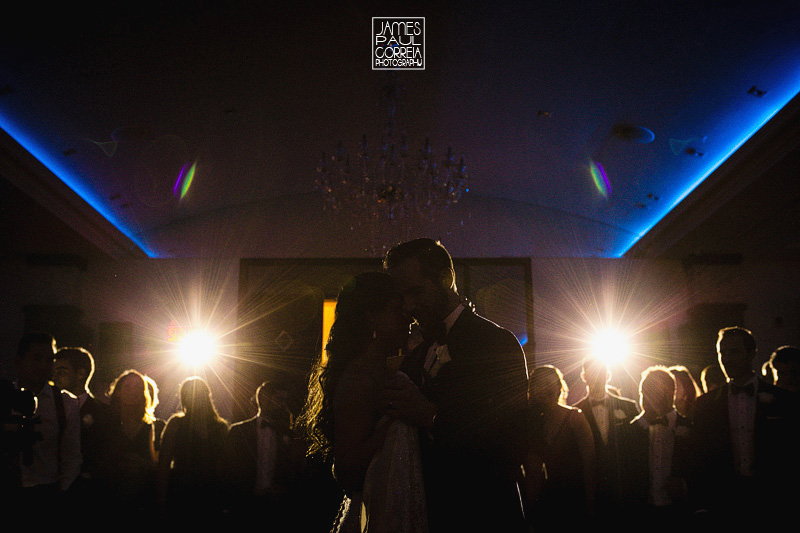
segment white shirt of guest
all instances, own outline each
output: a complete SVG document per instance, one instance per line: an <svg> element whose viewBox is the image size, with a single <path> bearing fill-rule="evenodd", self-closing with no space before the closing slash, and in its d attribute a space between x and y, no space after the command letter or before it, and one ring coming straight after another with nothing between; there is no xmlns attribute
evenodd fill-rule
<svg viewBox="0 0 800 533"><path fill-rule="evenodd" d="M33 445L33 461L29 466L20 461L22 487L28 487L58 483L62 490L67 490L80 473L82 459L80 447L80 424L78 398L66 391L60 391L64 406L65 424L59 447L59 425L52 385L45 385L37 395L37 406L36 415L42 421L33 427L43 437Z"/></svg>
<svg viewBox="0 0 800 533"><path fill-rule="evenodd" d="M451 360L446 344L441 346L438 342L434 342L428 350L424 367L431 377L435 377L442 366ZM464 309L464 304L459 304L444 320L446 331L448 333Z"/></svg>
<svg viewBox="0 0 800 533"><path fill-rule="evenodd" d="M738 475L748 477L754 474L753 468L755 455L754 443L758 382L757 376L754 376L743 385L752 383L754 387L754 392L752 396L744 393L734 394L731 385L728 389L728 411L731 443L733 452L734 468Z"/></svg>
<svg viewBox="0 0 800 533"><path fill-rule="evenodd" d="M674 409L664 416L668 424L651 424L641 415L636 422L648 430L649 470L649 491L648 500L650 504L657 506L671 505L672 501L668 491L667 485L672 473L673 456L674 452L677 413Z"/></svg>
<svg viewBox="0 0 800 533"><path fill-rule="evenodd" d="M593 404L591 408L600 435L604 444L608 444L609 426L610 426L609 419L609 413L607 405L610 396L606 393L601 403Z"/></svg>

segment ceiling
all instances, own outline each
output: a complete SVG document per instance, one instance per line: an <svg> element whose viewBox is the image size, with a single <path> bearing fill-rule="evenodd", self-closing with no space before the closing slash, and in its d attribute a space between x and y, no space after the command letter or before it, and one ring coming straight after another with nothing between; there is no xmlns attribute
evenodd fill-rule
<svg viewBox="0 0 800 533"><path fill-rule="evenodd" d="M302 254L316 244L307 214L321 204L313 184L319 155L341 140L355 148L363 132L377 137L381 114L376 106L384 72L372 70L369 58L372 16L425 16L426 70L398 73L406 91L398 119L414 144L428 137L439 154L449 146L466 161L471 187L453 220L463 239L492 241L485 252L502 256L742 257L799 258L797 165L800 125L800 9L795 2L710 1L406 2L396 6L368 2L296 3L230 2L176 2L84 7L61 5L41 14L33 4L0 23L0 143L2 257L69 253L84 257L191 257L236 238L253 241L236 249L247 255L269 255L282 244ZM172 189L183 165L196 161L197 173L185 197L177 198ZM592 162L603 165L609 186L597 187L589 170ZM279 222L260 233L245 228L270 215ZM341 243L330 237L324 254L335 257ZM513 238L501 238L510 226Z"/></svg>

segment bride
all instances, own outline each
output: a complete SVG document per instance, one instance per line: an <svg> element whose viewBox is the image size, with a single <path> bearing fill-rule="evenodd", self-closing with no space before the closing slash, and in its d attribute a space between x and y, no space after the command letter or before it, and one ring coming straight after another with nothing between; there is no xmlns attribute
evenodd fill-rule
<svg viewBox="0 0 800 533"><path fill-rule="evenodd" d="M362 532L378 533L393 532L426 532L427 528L417 430L400 421L385 416L381 398L385 382L398 368L398 353L407 343L410 318L403 308L403 297L388 274L368 271L353 278L342 289L337 300L335 318L326 347L311 376L307 401L300 420L310 439L309 454L319 454L332 461L334 476L346 494L333 529L339 533Z"/></svg>

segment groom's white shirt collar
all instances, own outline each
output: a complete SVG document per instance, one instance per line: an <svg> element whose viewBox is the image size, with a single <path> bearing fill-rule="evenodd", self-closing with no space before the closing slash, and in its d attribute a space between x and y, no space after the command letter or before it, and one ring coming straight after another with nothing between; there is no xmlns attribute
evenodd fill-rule
<svg viewBox="0 0 800 533"><path fill-rule="evenodd" d="M429 349L426 359L425 366L431 377L435 377L441 367L448 363L451 359L447 345L441 345L436 341ZM464 309L464 304L459 304L444 320L446 331L448 333Z"/></svg>
<svg viewBox="0 0 800 533"><path fill-rule="evenodd" d="M460 303L444 320L446 330L448 334L453 325L460 315L464 309L464 305Z"/></svg>

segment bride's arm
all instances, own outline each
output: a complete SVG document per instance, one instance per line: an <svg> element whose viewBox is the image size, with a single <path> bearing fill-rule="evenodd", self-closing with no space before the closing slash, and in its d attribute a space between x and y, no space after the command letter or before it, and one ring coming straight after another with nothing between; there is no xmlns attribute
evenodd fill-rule
<svg viewBox="0 0 800 533"><path fill-rule="evenodd" d="M335 426L334 433L334 475L347 494L361 490L367 469L373 457L382 447L389 424L389 419L383 419L376 423L379 413L375 387L367 377L345 371L337 385L333 406Z"/></svg>

